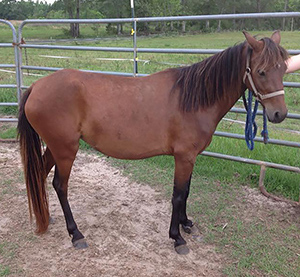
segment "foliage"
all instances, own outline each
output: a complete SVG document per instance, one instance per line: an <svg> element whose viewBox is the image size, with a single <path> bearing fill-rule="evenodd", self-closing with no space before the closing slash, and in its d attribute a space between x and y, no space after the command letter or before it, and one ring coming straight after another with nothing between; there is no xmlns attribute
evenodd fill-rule
<svg viewBox="0 0 300 277"><path fill-rule="evenodd" d="M27 1L21 0L22 1L10 0L2 0L0 3L0 18L10 20L24 20L28 18L45 18L48 13L49 11L50 13L50 5L44 2L34 2L31 0Z"/></svg>
<svg viewBox="0 0 300 277"><path fill-rule="evenodd" d="M11 20L23 20L29 18L127 18L132 16L129 0L56 0L52 5L42 1L8 0L2 0L0 3L0 18ZM271 2L267 0L254 1L246 0L237 1L233 0L224 1L222 0L168 0L164 1L158 0L135 0L135 17L151 17L166 16L189 15L228 14L274 12L286 12L298 11L300 7L300 1L296 0L276 0ZM160 23L156 23L155 30L172 31L176 28L184 31L188 28L195 30L210 31L252 29L270 29L293 30L299 28L300 24L300 18L284 18L279 20L275 18L261 19L245 19L219 20L214 20L203 22L191 22L174 25L166 22ZM138 30L150 33L149 23L141 23ZM71 29L72 36L79 37L79 27L72 24ZM117 34L123 33L123 24L116 24ZM109 30L116 28L111 26Z"/></svg>

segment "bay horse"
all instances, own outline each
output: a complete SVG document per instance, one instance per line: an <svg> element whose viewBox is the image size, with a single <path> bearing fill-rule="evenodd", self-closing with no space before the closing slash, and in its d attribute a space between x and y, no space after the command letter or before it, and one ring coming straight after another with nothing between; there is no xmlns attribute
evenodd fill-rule
<svg viewBox="0 0 300 277"><path fill-rule="evenodd" d="M58 71L35 82L23 95L19 110L18 131L29 205L30 218L34 212L38 234L47 231L49 220L49 208L45 180L50 170L55 166L54 176L52 184L57 194L65 217L67 229L75 248L84 248L88 245L75 223L68 200L68 182L71 170L81 139L105 155L121 159L142 159L159 155L173 155L175 160L174 185L172 199L172 211L169 235L174 241L174 246L177 253L186 254L189 250L180 232L180 224L187 233L194 224L187 216L186 208L193 168L197 156L210 144L214 131L222 118L243 94L247 88L252 90L266 110L268 120L274 123L279 123L287 116L287 110L284 99L283 78L286 68L287 52L279 45L281 37L279 31L275 31L270 38L266 37L259 40L244 31L245 41L191 66L169 69L143 77L124 77L66 69ZM47 145L44 152L42 145L43 141Z"/></svg>

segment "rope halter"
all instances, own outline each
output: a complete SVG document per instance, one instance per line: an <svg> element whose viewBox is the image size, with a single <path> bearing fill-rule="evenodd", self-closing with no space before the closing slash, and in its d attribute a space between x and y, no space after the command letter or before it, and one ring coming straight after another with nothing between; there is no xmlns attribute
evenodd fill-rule
<svg viewBox="0 0 300 277"><path fill-rule="evenodd" d="M263 100L281 95L284 95L284 90L280 90L266 94L262 94L257 90L255 85L251 74L250 61L251 50L249 51L248 51L246 63L246 68L245 73L243 77L243 83L245 84L247 77L252 88L251 90L253 93L253 94L258 101L262 101Z"/></svg>

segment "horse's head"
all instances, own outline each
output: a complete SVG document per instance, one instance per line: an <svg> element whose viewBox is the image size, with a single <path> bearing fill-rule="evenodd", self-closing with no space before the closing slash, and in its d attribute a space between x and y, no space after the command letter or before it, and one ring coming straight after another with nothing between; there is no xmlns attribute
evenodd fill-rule
<svg viewBox="0 0 300 277"><path fill-rule="evenodd" d="M279 123L284 120L287 114L287 110L284 99L283 79L286 69L286 65L285 61L287 60L288 56L287 52L279 45L281 37L279 31L275 31L271 37L272 38L264 38L260 40L257 40L246 32L244 32L248 45L247 55L246 70L243 80L248 89L252 91L255 96L265 108L268 119L274 123Z"/></svg>

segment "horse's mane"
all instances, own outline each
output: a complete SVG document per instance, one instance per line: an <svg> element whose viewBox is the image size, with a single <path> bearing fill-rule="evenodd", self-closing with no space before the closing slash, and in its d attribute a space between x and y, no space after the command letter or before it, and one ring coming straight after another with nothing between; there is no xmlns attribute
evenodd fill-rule
<svg viewBox="0 0 300 277"><path fill-rule="evenodd" d="M179 88L179 103L180 109L186 112L192 111L196 111L201 107L208 107L227 96L228 97L239 97L241 92L236 86L237 81L242 79L245 69L241 67L245 65L245 57L243 57L243 49L246 45L246 42L233 46L202 61L186 67L176 68L178 76L174 86ZM258 62L260 69L268 69L268 68L276 65L281 59L286 60L288 55L285 49L275 43L269 38L263 38L264 46Z"/></svg>

